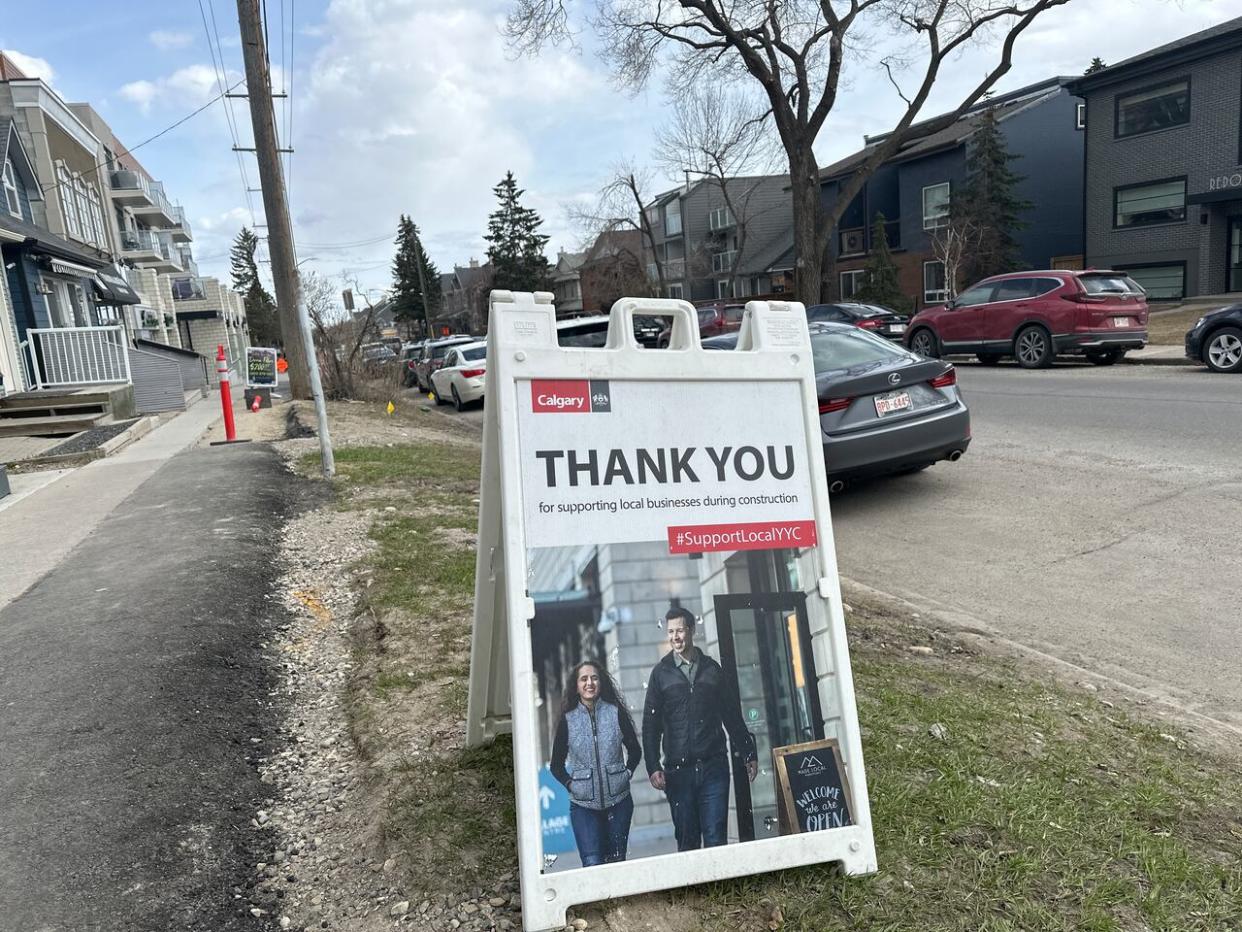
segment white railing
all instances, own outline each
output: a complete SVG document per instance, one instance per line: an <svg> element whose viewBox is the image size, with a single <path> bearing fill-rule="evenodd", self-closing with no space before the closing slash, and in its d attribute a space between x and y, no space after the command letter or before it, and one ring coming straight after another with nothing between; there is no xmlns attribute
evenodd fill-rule
<svg viewBox="0 0 1242 932"><path fill-rule="evenodd" d="M28 329L26 345L29 355L33 389L114 383L131 383L127 336L121 326Z"/></svg>

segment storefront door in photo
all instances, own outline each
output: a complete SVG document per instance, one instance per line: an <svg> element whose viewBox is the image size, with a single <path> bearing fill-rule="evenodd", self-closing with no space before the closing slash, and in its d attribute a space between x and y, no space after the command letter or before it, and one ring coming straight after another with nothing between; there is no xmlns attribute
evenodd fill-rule
<svg viewBox="0 0 1242 932"><path fill-rule="evenodd" d="M1226 290L1230 292L1242 291L1242 216L1230 216L1228 227L1228 246Z"/></svg>

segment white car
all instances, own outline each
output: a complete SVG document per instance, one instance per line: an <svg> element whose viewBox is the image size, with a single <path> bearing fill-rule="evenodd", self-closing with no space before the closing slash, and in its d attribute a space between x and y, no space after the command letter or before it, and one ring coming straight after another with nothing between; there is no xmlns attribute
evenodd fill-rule
<svg viewBox="0 0 1242 932"><path fill-rule="evenodd" d="M447 404L451 401L459 412L467 405L483 399L485 386L486 356L486 341L480 341L452 347L446 355L442 366L431 374L432 390L437 404Z"/></svg>

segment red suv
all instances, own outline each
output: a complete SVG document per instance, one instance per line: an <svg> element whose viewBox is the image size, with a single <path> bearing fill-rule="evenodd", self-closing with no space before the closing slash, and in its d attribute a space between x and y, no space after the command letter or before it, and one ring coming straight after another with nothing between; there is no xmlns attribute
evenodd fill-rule
<svg viewBox="0 0 1242 932"><path fill-rule="evenodd" d="M745 302L727 301L722 300L696 304L695 311L698 319L699 331L702 338L712 337L740 330L745 308ZM664 327L655 344L660 348L667 348L671 338L671 325Z"/></svg>
<svg viewBox="0 0 1242 932"><path fill-rule="evenodd" d="M1010 355L1024 368L1047 368L1057 355L1083 355L1095 365L1110 365L1122 358L1127 350L1143 348L1147 342L1148 307L1144 290L1123 272L1093 269L1084 271L1032 271L993 276L962 292L948 304L922 309L910 322L906 337L907 345L917 353L934 358L947 354L974 353L984 365L993 365Z"/></svg>

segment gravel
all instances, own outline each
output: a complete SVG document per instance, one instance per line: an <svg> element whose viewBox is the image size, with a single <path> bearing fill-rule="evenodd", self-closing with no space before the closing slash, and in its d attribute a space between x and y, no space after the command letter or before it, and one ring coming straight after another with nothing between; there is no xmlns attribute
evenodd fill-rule
<svg viewBox="0 0 1242 932"><path fill-rule="evenodd" d="M78 433L64 442L44 451L41 456L48 456L89 452L97 448L123 432L135 423L137 419L105 424Z"/></svg>

